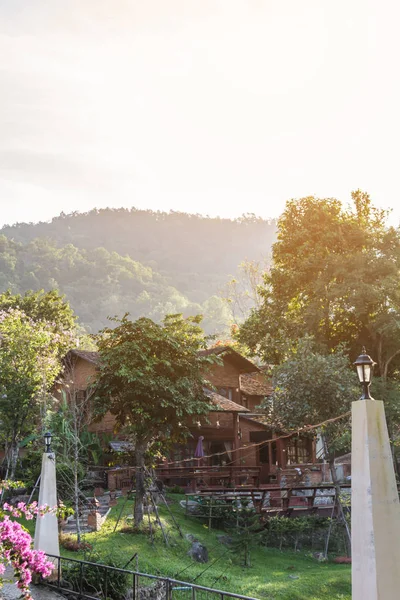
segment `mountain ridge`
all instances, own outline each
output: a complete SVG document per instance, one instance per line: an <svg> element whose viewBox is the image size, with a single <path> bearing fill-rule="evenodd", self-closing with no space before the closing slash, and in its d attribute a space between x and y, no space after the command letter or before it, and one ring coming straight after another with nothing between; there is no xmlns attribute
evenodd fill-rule
<svg viewBox="0 0 400 600"><path fill-rule="evenodd" d="M237 219L223 219L171 211L167 212L133 209L94 209L86 213L60 214L49 222L25 223L3 226L0 231L0 291L7 289L21 293L29 289L49 289L53 287L64 293L85 326L92 332L106 324L106 316L128 312L134 317L146 315L157 320L166 312L205 313L205 328L209 334L226 332L232 319L228 306L220 297L221 288L237 273L237 266L243 261L265 261L276 235L276 221L263 219L254 215L244 215Z"/></svg>

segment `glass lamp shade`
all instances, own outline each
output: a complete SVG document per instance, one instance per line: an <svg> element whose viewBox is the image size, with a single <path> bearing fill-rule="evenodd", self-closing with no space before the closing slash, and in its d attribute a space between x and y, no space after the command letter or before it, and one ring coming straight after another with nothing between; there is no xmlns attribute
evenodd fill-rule
<svg viewBox="0 0 400 600"><path fill-rule="evenodd" d="M359 355L354 364L357 369L357 373L361 384L367 384L371 383L372 371L375 364L376 364L366 352L364 347L361 355Z"/></svg>
<svg viewBox="0 0 400 600"><path fill-rule="evenodd" d="M46 448L50 447L52 439L52 436L50 432L46 432L48 433L44 434L44 437Z"/></svg>
<svg viewBox="0 0 400 600"><path fill-rule="evenodd" d="M357 365L357 371L360 382L361 383L370 383L371 381L371 366L362 364L363 365Z"/></svg>

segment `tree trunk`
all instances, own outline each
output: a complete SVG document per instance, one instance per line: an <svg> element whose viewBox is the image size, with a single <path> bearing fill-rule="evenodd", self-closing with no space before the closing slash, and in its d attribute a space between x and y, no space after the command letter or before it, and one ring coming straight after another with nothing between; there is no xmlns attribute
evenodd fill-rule
<svg viewBox="0 0 400 600"><path fill-rule="evenodd" d="M77 413L78 408L75 403L75 399L74 397L73 410L73 473L74 493L75 515L76 520L77 542L80 543L81 541L81 527L79 509L79 496L80 492L78 482L78 475L79 453L79 444L78 411Z"/></svg>
<svg viewBox="0 0 400 600"><path fill-rule="evenodd" d="M146 447L143 443L137 441L135 449L136 469L136 487L134 511L134 523L136 527L140 526L143 520L143 502L145 494L144 477L144 463Z"/></svg>
<svg viewBox="0 0 400 600"><path fill-rule="evenodd" d="M13 480L15 479L15 473L17 465L19 454L19 447L18 440L14 438L11 443L10 446L10 479Z"/></svg>
<svg viewBox="0 0 400 600"><path fill-rule="evenodd" d="M73 471L74 493L75 515L76 520L77 542L80 543L81 541L81 530L79 510L79 496L78 473L78 468L79 454L78 441L75 436L74 443L74 448Z"/></svg>

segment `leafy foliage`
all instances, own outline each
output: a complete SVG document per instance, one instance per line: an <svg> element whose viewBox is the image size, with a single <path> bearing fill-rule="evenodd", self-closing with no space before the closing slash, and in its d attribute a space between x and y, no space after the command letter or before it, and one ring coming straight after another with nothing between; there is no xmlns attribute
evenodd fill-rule
<svg viewBox="0 0 400 600"><path fill-rule="evenodd" d="M38 417L41 404L45 401L47 390L52 384L60 368L59 358L61 349L67 347L70 337L68 332L55 334L52 323L45 321L35 321L18 308L11 308L6 311L0 311L0 332L2 344L0 355L0 417L2 425L2 437L11 452L11 477L14 477L18 451L18 445L23 435L30 430L33 419Z"/></svg>
<svg viewBox="0 0 400 600"><path fill-rule="evenodd" d="M315 343L311 338L307 337L299 341L297 348L290 355L287 360L274 370L274 391L270 401L273 408L273 419L281 426L289 430L295 430L309 424L317 424L337 417L349 411L352 400L356 399L359 392L354 372L349 367L348 359L342 349L338 349L333 353L320 354ZM327 443L327 450L333 456L336 445L340 444L341 437L349 427L349 418L325 425L322 429Z"/></svg>
<svg viewBox="0 0 400 600"><path fill-rule="evenodd" d="M71 563L63 570L63 577L72 587L75 592L85 592L93 596L98 596L115 600L120 600L125 597L128 586L128 578L126 573L120 570L109 569L105 569L101 560L97 554L93 553L90 556L90 563L83 566L77 563ZM107 562L107 566L120 568L120 565L115 563L112 558L108 558Z"/></svg>
<svg viewBox="0 0 400 600"><path fill-rule="evenodd" d="M262 543L271 547L276 547L281 550L285 548L291 548L296 552L299 548L313 550L319 549L320 553L324 547L329 528L330 530L330 547L332 552L345 552L346 548L343 538L343 532L342 527L336 518L332 519L328 517L310 516L291 518L276 515L266 520L262 538Z"/></svg>
<svg viewBox="0 0 400 600"><path fill-rule="evenodd" d="M24 294L13 294L8 290L0 295L0 310L8 310L12 308L21 310L35 322L46 322L49 327L55 336L62 336L55 340L59 347L60 353L64 353L70 344L70 335L75 330L77 317L73 312L65 297L61 296L56 289L47 292L40 290L34 292L28 291ZM69 338L65 337L65 332L69 332Z"/></svg>
<svg viewBox="0 0 400 600"><path fill-rule="evenodd" d="M161 436L171 443L181 436L182 428L178 426L178 421L183 421L190 415L206 414L209 405L203 390L202 366L210 359L198 356L198 350L206 348L206 341L199 326L200 318L183 319L181 315L168 315L161 326L146 318L141 318L134 322L125 315L121 320L115 319L117 325L116 329L106 328L99 333L98 344L100 356L100 368L96 386L96 396L97 410L103 415L108 409L116 416L118 425L129 425L134 428L135 436L149 442Z"/></svg>
<svg viewBox="0 0 400 600"><path fill-rule="evenodd" d="M96 386L95 402L97 414L101 417L109 410L115 415L117 424L129 431L135 446L136 466L141 469L137 474L135 511L142 501L138 489L143 486L145 453L156 443L162 442L165 449L169 444L181 441L188 432L187 421L193 416L207 413L209 408L208 400L203 390L203 371L205 363L210 362L211 358L199 356L199 350L206 348L206 340L200 326L201 317L185 319L180 315L168 315L160 325L145 317L132 322L126 315L121 320L113 319L118 324L114 329L106 328L100 332L98 343L100 358L100 366ZM139 524L142 517L135 513L135 525ZM142 483L138 484L138 474Z"/></svg>
<svg viewBox="0 0 400 600"><path fill-rule="evenodd" d="M321 199L310 197L289 201L278 223L278 239L273 248L273 263L270 273L265 275L262 306L253 312L240 331L240 339L254 350L260 352L265 360L276 364L281 361L296 344L298 338L306 334L313 335L320 347L331 350L346 342L352 357L358 355L363 345L378 359L380 373L385 377L396 368L396 357L400 356L399 336L400 318L400 289L398 283L400 263L400 230L386 226L386 212L373 207L368 195L358 190L352 194L354 210L346 209L335 199Z"/></svg>
<svg viewBox="0 0 400 600"><path fill-rule="evenodd" d="M260 543L260 539L262 534L262 527L260 521L260 516L251 504L249 498L241 497L240 504L236 509L236 522L235 527L231 530L232 542L232 551L236 554L242 557L244 567L251 567L251 549Z"/></svg>

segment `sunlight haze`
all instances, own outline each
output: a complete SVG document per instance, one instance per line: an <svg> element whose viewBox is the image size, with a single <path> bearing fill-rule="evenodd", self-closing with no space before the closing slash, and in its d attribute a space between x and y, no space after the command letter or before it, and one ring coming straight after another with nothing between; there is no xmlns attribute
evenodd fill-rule
<svg viewBox="0 0 400 600"><path fill-rule="evenodd" d="M46 220L62 212L124 206L230 216L253 212L264 217L278 217L288 198L310 195L336 197L348 203L352 189L361 188L370 193L376 205L394 210L392 219L400 219L400 204L397 178L400 92L398 70L400 43L398 32L399 5L393 0L378 2L338 0L167 0L3 0L0 6L0 173L1 223Z"/></svg>

